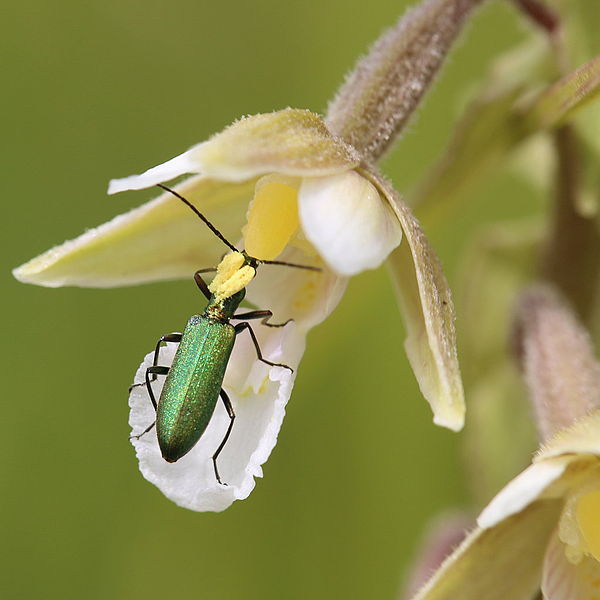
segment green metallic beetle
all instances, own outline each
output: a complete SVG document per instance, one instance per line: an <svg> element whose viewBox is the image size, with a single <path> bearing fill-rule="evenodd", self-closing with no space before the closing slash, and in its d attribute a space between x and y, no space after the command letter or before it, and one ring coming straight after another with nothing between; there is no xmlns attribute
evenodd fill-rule
<svg viewBox="0 0 600 600"><path fill-rule="evenodd" d="M271 366L279 366L293 371L288 365L272 362L263 358L255 333L246 321L233 326L229 321L233 318L243 320L262 319L262 324L272 327L284 327L289 321L279 324L267 323L273 312L266 309L235 314L245 295L245 288L254 277L259 264L276 264L319 271L317 267L298 265L281 261L260 260L250 256L244 251L239 251L187 200L166 186L159 184L161 188L171 193L187 205L232 251L224 257L218 267L198 271L193 275L196 284L209 301L204 313L190 318L183 332L164 335L159 339L154 352L153 365L146 370L145 382L133 386L146 386L151 401L156 411L156 420L142 434L131 436L138 439L156 426L158 442L163 458L172 464L185 455L196 445L209 423L220 396L230 419L227 432L212 458L216 480L222 484L217 465L217 459L228 439L236 417L230 400L222 385L226 369L237 335L247 329L252 339L259 360ZM175 342L180 343L171 367L158 365L160 349L163 342ZM160 375L167 376L157 404L151 384ZM202 273L216 270L216 275L209 286L203 279Z"/></svg>

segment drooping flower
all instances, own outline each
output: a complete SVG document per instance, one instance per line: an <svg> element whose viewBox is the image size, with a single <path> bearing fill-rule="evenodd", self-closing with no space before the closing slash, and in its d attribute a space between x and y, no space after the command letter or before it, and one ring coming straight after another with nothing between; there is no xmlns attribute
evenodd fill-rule
<svg viewBox="0 0 600 600"><path fill-rule="evenodd" d="M478 521L480 526L489 529L530 507L530 513L537 514L541 524L545 524L549 531L545 548L540 554L530 556L528 560L532 563L543 560L541 587L545 600L590 599L597 598L600 579L600 411L595 411L569 428L558 433L536 456L532 465L508 485L481 514ZM538 505L554 506L554 515L551 510L542 518ZM527 529L523 529L522 534L528 535Z"/></svg>
<svg viewBox="0 0 600 600"><path fill-rule="evenodd" d="M597 598L600 584L600 411L595 411L569 428L560 432L535 457L533 464L504 488L480 515L477 528L442 566L413 600L478 600L482 598L489 600L530 600L541 587L545 600L593 600Z"/></svg>
<svg viewBox="0 0 600 600"><path fill-rule="evenodd" d="M545 600L596 600L600 595L600 366L595 359L589 336L569 308L554 289L547 286L534 286L522 295L516 320L515 345L530 392L540 434L546 441L535 456L532 464L506 486L483 511L478 519L478 527L446 561L414 600L448 600L459 597L463 600L488 599L530 600L540 588Z"/></svg>

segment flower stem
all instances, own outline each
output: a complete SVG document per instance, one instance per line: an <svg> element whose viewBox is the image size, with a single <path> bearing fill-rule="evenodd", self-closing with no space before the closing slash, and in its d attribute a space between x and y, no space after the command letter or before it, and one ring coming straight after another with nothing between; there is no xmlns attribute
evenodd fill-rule
<svg viewBox="0 0 600 600"><path fill-rule="evenodd" d="M582 174L581 153L574 130L569 126L562 126L554 134L558 163L556 194L549 237L541 264L542 275L557 286L571 303L585 323L590 321L599 289L596 283L600 274L600 236L594 219L581 214L578 208Z"/></svg>
<svg viewBox="0 0 600 600"><path fill-rule="evenodd" d="M563 25L559 14L543 0L512 0L516 7L536 26L547 35L548 40L553 51L559 75L566 75L569 71L569 65L568 54L564 38Z"/></svg>

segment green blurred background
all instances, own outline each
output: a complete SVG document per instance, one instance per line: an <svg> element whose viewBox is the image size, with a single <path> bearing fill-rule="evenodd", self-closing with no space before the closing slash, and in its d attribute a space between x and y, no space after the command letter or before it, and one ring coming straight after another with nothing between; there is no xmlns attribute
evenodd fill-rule
<svg viewBox="0 0 600 600"><path fill-rule="evenodd" d="M195 513L176 507L141 477L128 437L127 388L140 361L161 333L178 329L203 301L190 281L109 290L45 289L22 285L11 278L10 269L37 254L150 198L148 191L107 198L105 191L109 178L133 174L173 156L243 115L295 106L323 112L329 98L359 54L403 12L406 2L342 0L287 2L272 0L209 2L198 0L126 0L35 2L3 4L2 63L3 211L3 356L1 535L0 586L3 598L122 599L181 597L221 599L284 598L394 598L427 519L446 507L459 505L468 498L461 466L460 436L437 428L409 370L402 346L404 331L384 269L355 278L335 315L312 333L280 439L252 496L221 514ZM425 106L383 168L400 190L408 188L442 151L461 102L490 59L526 35L510 5L496 1L476 15ZM460 215L428 232L454 283L463 242L480 223L531 211L526 189L510 175L501 175L474 193ZM365 397L373 408L365 413Z"/></svg>

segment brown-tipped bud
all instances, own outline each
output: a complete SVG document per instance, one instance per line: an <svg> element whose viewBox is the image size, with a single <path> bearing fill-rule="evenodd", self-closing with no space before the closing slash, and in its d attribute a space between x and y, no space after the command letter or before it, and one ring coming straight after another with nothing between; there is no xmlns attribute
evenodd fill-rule
<svg viewBox="0 0 600 600"><path fill-rule="evenodd" d="M560 27L560 20L558 14L543 0L513 0L516 6L535 24L550 35L554 35Z"/></svg>
<svg viewBox="0 0 600 600"><path fill-rule="evenodd" d="M466 20L471 10L484 0L426 0L418 6L408 11L395 26L386 32L378 39L364 58L360 60L341 88L329 107L326 121L330 131L352 145L369 161L376 161L385 151L404 126L416 108Z"/></svg>
<svg viewBox="0 0 600 600"><path fill-rule="evenodd" d="M595 358L590 338L572 310L551 286L539 285L528 289L520 299L516 313L513 336L515 353L524 375L534 410L541 441L546 440L560 429L568 426L594 408L600 408L600 365Z"/></svg>

